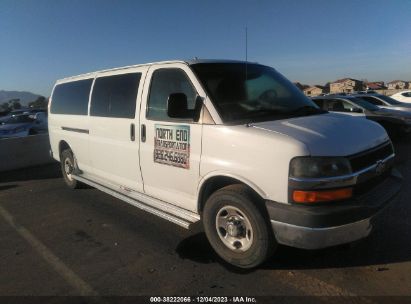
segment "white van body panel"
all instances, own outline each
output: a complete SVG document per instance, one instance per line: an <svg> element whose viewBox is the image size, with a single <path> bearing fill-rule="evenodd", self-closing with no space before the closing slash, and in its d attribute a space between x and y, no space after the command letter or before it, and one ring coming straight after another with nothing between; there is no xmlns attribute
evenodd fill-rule
<svg viewBox="0 0 411 304"><path fill-rule="evenodd" d="M143 184L140 170L139 147L139 112L144 81L148 66L135 67L124 70L120 70L98 73L96 76L96 80L101 77L133 73L141 73L140 82L138 88L136 104L136 113L133 118L103 117L89 115L89 126L90 130L89 139L89 149L92 168L90 173L95 175L101 179L118 184L122 187L136 191L143 192ZM130 133L132 123L134 127L135 140L131 142ZM89 106L89 113L90 115L91 100Z"/></svg>
<svg viewBox="0 0 411 304"><path fill-rule="evenodd" d="M146 128L146 141L141 143L140 148L141 171L143 176L144 184L144 190L146 194L168 202L177 206L193 211L197 211L197 201L196 192L200 177L199 169L202 150L202 136L203 126L198 123L179 121L175 122L171 121L162 121L146 119L147 107L147 102L143 102L141 107L140 116L141 124L144 124ZM173 127L182 126L189 129L190 152L190 163L188 169L171 166L157 163L153 161L155 133L155 125ZM180 69L185 72L199 96L205 96L205 92L190 68L186 64L178 63L167 63L165 64L156 64L151 66L147 74L147 79L142 99L147 101L149 97L150 79L154 72L159 69Z"/></svg>
<svg viewBox="0 0 411 304"><path fill-rule="evenodd" d="M229 176L245 182L264 198L284 203L288 203L288 180L289 164L291 159L296 156L304 156L309 155L309 150L305 144L286 135L244 125L234 126L208 125L203 128L203 148L200 173L204 177L203 182L209 178L221 174L221 176Z"/></svg>
<svg viewBox="0 0 411 304"><path fill-rule="evenodd" d="M310 152L310 156L348 156L374 147L389 140L388 136L382 126L372 121L366 121L357 119L346 115L334 113L328 113L326 114L318 115L282 120L265 122L253 124L253 127L269 131L286 135L305 144Z"/></svg>
<svg viewBox="0 0 411 304"><path fill-rule="evenodd" d="M57 114L53 114L49 116L48 124L49 130L50 143L54 158L60 162L59 153L59 143L63 141L69 144L76 157L76 160L79 166L85 171L89 172L92 168L90 163L89 150L89 134L78 132L69 132L61 128L71 128L89 130L89 121L87 116L69 115Z"/></svg>
<svg viewBox="0 0 411 304"><path fill-rule="evenodd" d="M77 130L89 130L89 115L83 115L55 114L50 112L50 107L53 101L54 90L57 85L79 80L94 79L96 73L90 73L65 79L58 80L53 88L53 89L48 106L49 115L48 116L48 124L50 143L53 158L60 162L59 147L60 143L64 141L69 144L76 158L77 163L85 172L89 172L93 169L90 162L89 147L89 134L84 132L72 132L64 130L63 128L71 128ZM90 91L89 100L90 101L91 92Z"/></svg>

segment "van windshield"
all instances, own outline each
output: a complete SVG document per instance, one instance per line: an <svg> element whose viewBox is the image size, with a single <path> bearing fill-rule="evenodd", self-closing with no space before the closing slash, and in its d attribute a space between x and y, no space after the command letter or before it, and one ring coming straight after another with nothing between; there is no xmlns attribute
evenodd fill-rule
<svg viewBox="0 0 411 304"><path fill-rule="evenodd" d="M225 123L246 123L264 121L327 113L326 111L322 110L313 102L309 99L294 85L284 77L272 68L258 64L234 63L198 63L190 65L205 88L217 110Z"/></svg>

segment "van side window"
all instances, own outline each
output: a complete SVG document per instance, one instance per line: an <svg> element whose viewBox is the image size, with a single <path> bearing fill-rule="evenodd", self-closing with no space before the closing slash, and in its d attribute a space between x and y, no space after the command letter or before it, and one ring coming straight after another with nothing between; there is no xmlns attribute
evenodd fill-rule
<svg viewBox="0 0 411 304"><path fill-rule="evenodd" d="M184 93L187 97L188 109L194 110L195 106L195 101L197 94L185 72L179 69L159 69L154 72L152 76L150 91L147 108L147 118L157 120L170 120L167 114L167 101L170 94L177 93Z"/></svg>
<svg viewBox="0 0 411 304"><path fill-rule="evenodd" d="M51 113L58 114L83 115L87 115L88 109L88 105L90 90L93 80L94 79L84 79L86 80L81 80L57 85L54 89L50 111Z"/></svg>
<svg viewBox="0 0 411 304"><path fill-rule="evenodd" d="M130 74L125 74L102 77L97 78L94 85L91 101L90 115L93 116L114 117L119 118L134 118L135 116L137 94L141 75L141 73L128 73Z"/></svg>

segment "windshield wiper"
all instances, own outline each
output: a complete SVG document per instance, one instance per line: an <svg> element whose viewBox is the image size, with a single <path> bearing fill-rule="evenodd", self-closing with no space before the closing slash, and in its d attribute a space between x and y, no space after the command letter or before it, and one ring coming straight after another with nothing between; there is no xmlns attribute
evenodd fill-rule
<svg viewBox="0 0 411 304"><path fill-rule="evenodd" d="M273 118L278 119L284 116L285 113L282 111L274 109L263 109L265 108L257 110L247 113L247 115L240 120L247 122L245 123L248 124L267 120Z"/></svg>
<svg viewBox="0 0 411 304"><path fill-rule="evenodd" d="M262 108L264 109L260 109L253 111L252 111L246 114L247 117L245 118L263 117L270 116L274 116L283 115L284 113L285 112L278 110L274 109L270 109Z"/></svg>
<svg viewBox="0 0 411 304"><path fill-rule="evenodd" d="M307 105L300 107L288 112L290 114L301 114L306 115L321 114L328 113L328 112L324 110L313 106Z"/></svg>

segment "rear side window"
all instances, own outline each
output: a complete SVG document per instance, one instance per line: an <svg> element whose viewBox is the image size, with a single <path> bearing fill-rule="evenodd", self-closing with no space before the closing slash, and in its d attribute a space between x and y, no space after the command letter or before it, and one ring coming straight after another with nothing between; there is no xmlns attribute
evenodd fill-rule
<svg viewBox="0 0 411 304"><path fill-rule="evenodd" d="M94 85L91 101L90 115L93 116L114 117L119 118L134 118L135 116L137 94L141 75L141 73L131 73L127 74L117 75L97 78Z"/></svg>
<svg viewBox="0 0 411 304"><path fill-rule="evenodd" d="M50 111L55 114L87 115L88 109L88 103L90 90L93 80L94 79L86 79L57 85L54 90L52 100Z"/></svg>
<svg viewBox="0 0 411 304"><path fill-rule="evenodd" d="M195 102L197 94L185 72L179 69L159 69L154 72L152 77L147 112L147 118L157 120L170 120L170 119L167 113L167 103L169 95L175 93L184 93L187 97L187 105L189 110L193 110L195 107Z"/></svg>
<svg viewBox="0 0 411 304"><path fill-rule="evenodd" d="M365 96L361 96L360 98L365 100L372 104L377 105L383 105L385 104L381 101L373 97Z"/></svg>

